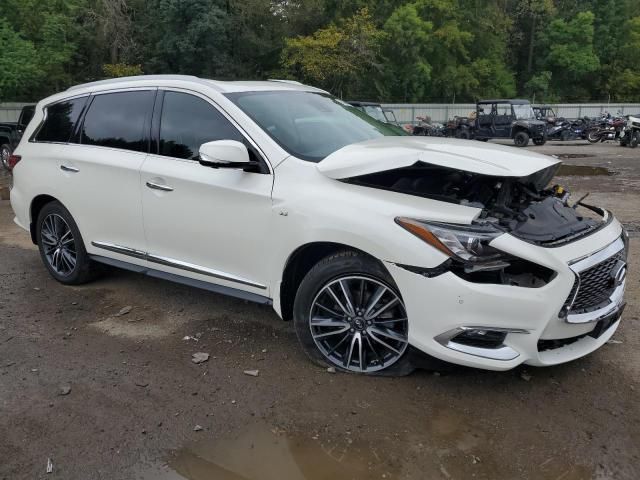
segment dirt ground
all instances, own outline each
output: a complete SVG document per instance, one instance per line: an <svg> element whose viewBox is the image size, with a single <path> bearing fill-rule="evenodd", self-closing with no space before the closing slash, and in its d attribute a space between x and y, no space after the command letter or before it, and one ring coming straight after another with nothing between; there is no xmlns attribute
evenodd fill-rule
<svg viewBox="0 0 640 480"><path fill-rule="evenodd" d="M447 373L420 371L404 378L366 378L345 374L333 374L311 364L299 348L291 324L280 321L270 308L114 269L89 286L65 287L50 279L26 233L15 227L9 201L0 200L0 479L162 479L166 480L375 479L640 479L640 363L640 152L612 144L596 145L574 142L529 148L538 152L568 156L566 164L609 169L611 176L601 169L568 169L556 180L573 190L573 199L590 192L589 202L610 208L627 226L632 235L626 313L613 341L584 359L552 368L521 368L504 373L459 369ZM207 362L197 365L190 360L196 351L212 355ZM258 376L246 375L244 370L259 370ZM124 307L131 307L129 314L117 315Z"/></svg>

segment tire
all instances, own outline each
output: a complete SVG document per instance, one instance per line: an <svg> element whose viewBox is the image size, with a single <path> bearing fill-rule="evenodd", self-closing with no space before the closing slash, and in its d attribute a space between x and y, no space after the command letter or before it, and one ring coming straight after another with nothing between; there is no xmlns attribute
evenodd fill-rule
<svg viewBox="0 0 640 480"><path fill-rule="evenodd" d="M79 230L73 218L66 208L56 200L47 204L41 209L36 222L36 237L42 261L53 278L66 285L77 285L86 283L94 278L96 268L94 263L90 259L87 253Z"/></svg>
<svg viewBox="0 0 640 480"><path fill-rule="evenodd" d="M587 136L586 138L589 143L596 143L601 140L600 139L601 135L599 133L599 129L592 129L587 132Z"/></svg>
<svg viewBox="0 0 640 480"><path fill-rule="evenodd" d="M529 141L529 137L528 133L524 131L519 131L514 137L514 142L517 147L525 147L528 145Z"/></svg>
<svg viewBox="0 0 640 480"><path fill-rule="evenodd" d="M561 133L560 140L563 141L569 141L571 138L571 133L567 130L563 130Z"/></svg>
<svg viewBox="0 0 640 480"><path fill-rule="evenodd" d="M541 146L545 144L546 142L546 138L542 137L544 138L541 138L533 139L533 143L538 146Z"/></svg>
<svg viewBox="0 0 640 480"><path fill-rule="evenodd" d="M490 139L486 138L476 138L476 140L484 142L486 142Z"/></svg>
<svg viewBox="0 0 640 480"><path fill-rule="evenodd" d="M640 132L638 131L634 131L636 132L633 132L629 143L629 147L632 148L637 148L639 143L640 143Z"/></svg>
<svg viewBox="0 0 640 480"><path fill-rule="evenodd" d="M460 130L458 133L458 138L468 140L471 138L470 132L466 130Z"/></svg>
<svg viewBox="0 0 640 480"><path fill-rule="evenodd" d="M408 375L414 368L409 361L408 324L405 308L397 288L390 275L379 262L361 253L353 251L343 251L324 258L309 271L301 283L294 302L294 323L297 336L304 350L313 362L324 367L330 366L342 371L353 373L383 375ZM367 312L381 314L369 316ZM344 292L350 292L349 300ZM375 301L380 291L382 295Z"/></svg>
<svg viewBox="0 0 640 480"><path fill-rule="evenodd" d="M9 144L1 144L0 147L0 158L2 165L3 169L9 170L8 161L10 154L11 156L12 150Z"/></svg>

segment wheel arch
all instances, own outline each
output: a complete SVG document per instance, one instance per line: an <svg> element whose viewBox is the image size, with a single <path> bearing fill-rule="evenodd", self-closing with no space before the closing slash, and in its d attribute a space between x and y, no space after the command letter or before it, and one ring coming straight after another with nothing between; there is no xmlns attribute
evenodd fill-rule
<svg viewBox="0 0 640 480"><path fill-rule="evenodd" d="M338 252L348 250L360 253L372 259L377 262L386 270L385 266L379 259L367 252L347 244L327 241L314 241L300 246L293 251L289 256L285 264L280 285L279 298L280 313L283 320L290 321L293 317L293 307L296 294L301 281L305 276L319 261L328 256Z"/></svg>
<svg viewBox="0 0 640 480"><path fill-rule="evenodd" d="M530 133L530 129L525 126L521 124L516 124L512 127L511 134L511 138L513 139L519 133L523 131L527 133L528 134Z"/></svg>
<svg viewBox="0 0 640 480"><path fill-rule="evenodd" d="M35 224L38 216L40 212L44 206L54 201L56 201L62 204L58 199L50 195L46 194L40 194L35 197L31 202L29 210L29 216L30 222L29 227L31 238L33 244L37 244L36 232L36 228Z"/></svg>

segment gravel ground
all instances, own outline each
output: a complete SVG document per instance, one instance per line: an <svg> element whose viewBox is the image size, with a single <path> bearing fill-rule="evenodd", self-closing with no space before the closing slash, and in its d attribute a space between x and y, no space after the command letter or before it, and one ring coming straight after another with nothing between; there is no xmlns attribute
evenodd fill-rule
<svg viewBox="0 0 640 480"><path fill-rule="evenodd" d="M583 142L555 143L530 149L566 157L566 164L607 168L613 175L573 175L586 170L567 170L556 180L573 190L574 198L590 192L590 202L610 208L632 231L627 311L613 342L588 357L565 365L541 369L527 367L504 373L459 369L444 373L419 371L405 378L365 378L344 374L333 374L312 365L298 346L291 324L280 321L269 308L118 270L109 271L93 284L66 288L49 278L28 235L15 227L9 201L0 201L0 479L257 479L400 478L423 479L640 479L640 337L639 265L640 253L640 152L610 144L587 145ZM208 362L194 364L192 353L209 352ZM258 369L257 377L244 373ZM0 177L0 191L7 180Z"/></svg>

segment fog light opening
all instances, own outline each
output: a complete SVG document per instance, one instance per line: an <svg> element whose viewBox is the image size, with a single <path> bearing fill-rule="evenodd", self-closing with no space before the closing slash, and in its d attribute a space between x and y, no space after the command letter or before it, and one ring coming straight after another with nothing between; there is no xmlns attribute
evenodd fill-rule
<svg viewBox="0 0 640 480"><path fill-rule="evenodd" d="M450 341L463 345L480 348L491 349L501 348L508 332L483 329L467 329L462 331L451 339Z"/></svg>

